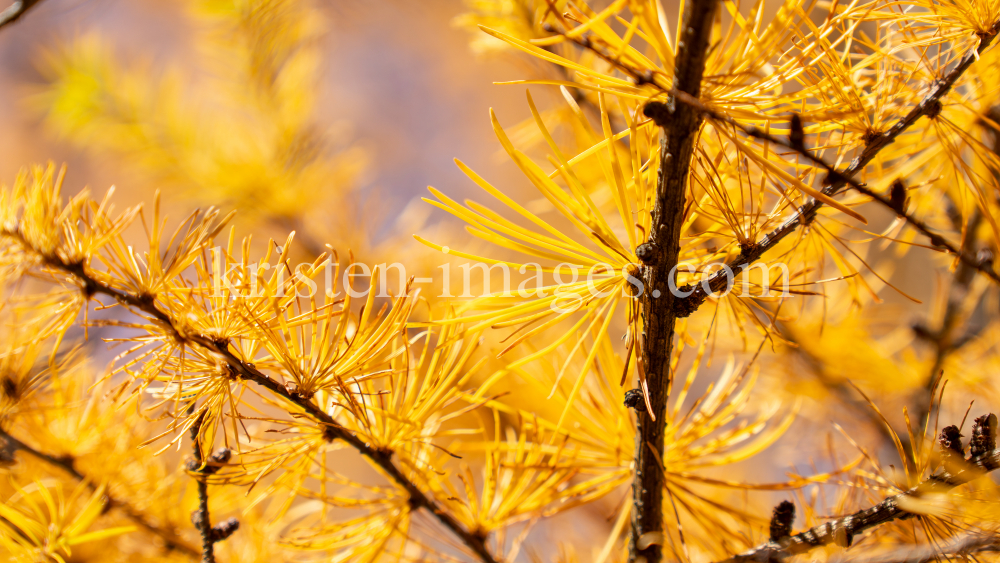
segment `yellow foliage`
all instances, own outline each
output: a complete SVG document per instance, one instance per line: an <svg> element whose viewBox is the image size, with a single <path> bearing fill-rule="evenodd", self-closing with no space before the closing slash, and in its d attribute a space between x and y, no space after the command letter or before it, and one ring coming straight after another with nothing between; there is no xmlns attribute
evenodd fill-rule
<svg viewBox="0 0 1000 563"><path fill-rule="evenodd" d="M321 127L320 79L327 11L306 0L188 0L183 6L202 65L159 72L139 57L118 57L108 39L90 32L44 53L44 86L29 99L52 130L80 148L128 161L161 188L144 204L116 210L113 188L102 198L64 188L66 168L33 165L0 190L0 494L0 548L14 561L130 560L283 561L641 561L717 561L758 546L745 560L776 561L825 545L809 557L843 560L842 550L862 541L879 553L928 540L928 560L966 557L947 542L997 533L997 489L981 475L1000 466L995 417L965 414L969 398L996 395L998 292L992 254L1000 251L1000 55L987 48L1000 31L1000 1L881 0L842 2L718 0L710 14L705 50L692 56L689 23L709 3L683 2L675 14L657 0L586 2L475 0L452 23L476 32L471 49L526 57L538 73L507 84L527 85L527 122L505 126L491 109L490 122L504 154L536 194L528 197L455 159L460 171L492 201L459 200L432 186L427 203L457 220L413 237L449 261L476 262L485 276L471 300L416 290L430 263L394 239L377 250L400 262L357 269L353 252L378 215L352 209L351 196L370 161L388 157L353 146L348 133ZM794 499L802 518L783 524L768 492ZM873 506L898 511L876 527L855 513ZM170 220L166 212L190 201L211 205ZM683 70L694 59L705 62L694 90ZM654 507L638 503L651 481L663 498ZM416 270L401 277L397 292L386 290L395 265ZM253 236L239 237L233 222L237 210ZM657 529L644 531L643 517L654 512Z"/></svg>

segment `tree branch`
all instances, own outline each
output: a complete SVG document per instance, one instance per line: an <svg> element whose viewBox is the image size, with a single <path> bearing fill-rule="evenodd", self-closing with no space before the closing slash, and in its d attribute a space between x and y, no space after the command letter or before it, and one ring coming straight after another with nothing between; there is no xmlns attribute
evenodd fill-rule
<svg viewBox="0 0 1000 563"><path fill-rule="evenodd" d="M639 335L642 353L638 363L639 383L646 395L648 410L636 410L635 471L633 489L632 527L630 537L630 561L643 560L647 563L659 563L662 558L662 546L651 538L663 538L664 476L661 467L663 456L672 344L675 328L675 296L669 289L680 252L680 235L685 213L685 195L692 156L702 122L701 113L686 105L677 105L672 97L666 104L650 103L644 111L660 126L660 163L649 239L637 251L647 266L644 270L645 291L642 296L643 334ZM700 0L686 5L674 75L675 90L697 98L700 92L717 0Z"/></svg>
<svg viewBox="0 0 1000 563"><path fill-rule="evenodd" d="M0 12L0 28L13 23L19 19L29 10L42 0L15 0L7 9Z"/></svg>
<svg viewBox="0 0 1000 563"><path fill-rule="evenodd" d="M995 551L1000 547L1000 538L993 534L971 533L962 536L944 545L938 546L930 545L902 547L888 552L871 556L859 557L844 557L831 559L832 563L926 563L933 560L940 560L941 556L950 557L960 557L982 552Z"/></svg>
<svg viewBox="0 0 1000 563"><path fill-rule="evenodd" d="M198 346L221 357L233 371L242 379L251 381L269 390L309 416L324 428L324 434L330 441L342 440L376 465L393 481L407 491L412 508L424 508L453 533L485 563L499 563L486 546L486 537L467 531L460 522L416 486L392 460L392 453L377 449L338 424L329 414L309 400L297 395L293 396L282 384L261 372L253 364L240 360L229 348L229 341L198 334L183 334L178 330L173 318L159 308L153 299L146 299L103 283L90 276L82 263L66 263L57 256L45 255L30 247L19 232L3 230L0 234L17 240L24 248L41 256L44 264L51 268L67 273L83 286L82 290L88 295L101 294L111 297L123 306L147 314L169 330L178 340Z"/></svg>
<svg viewBox="0 0 1000 563"><path fill-rule="evenodd" d="M175 549L193 558L200 556L200 551L188 543L177 534L172 531L161 528L148 520L142 513L125 502L111 497L109 493L105 492L107 506L119 510L129 519L149 532L162 538L168 549ZM40 460L64 471L78 481L87 483L91 490L95 490L95 481L82 473L77 469L75 460L71 457L58 457L38 450L22 442L0 428L0 439L7 442L5 449L23 451Z"/></svg>
<svg viewBox="0 0 1000 563"><path fill-rule="evenodd" d="M204 477L196 474L198 497L198 508L192 515L192 521L202 537L202 563L216 563L214 552L214 545L215 541L213 537L208 502L208 484ZM197 469L201 469L204 464L201 441L199 435L204 417L204 411L191 428L190 433L195 462Z"/></svg>
<svg viewBox="0 0 1000 563"><path fill-rule="evenodd" d="M934 115L940 111L941 100L964 73L992 43L1000 29L1000 21L992 26L990 34L982 37L979 46L967 53L945 77L932 83L929 93L921 101L887 131L873 137L867 142L860 155L853 160L846 170L831 178L832 182L822 190L825 195L833 196L840 192L850 181L852 177L870 163L883 148L891 143L923 116ZM824 204L817 200L811 200L792 217L761 239L757 245L743 253L707 280L715 292L727 284L726 271L731 271L735 277L794 231L812 221ZM687 299L705 300L705 291L699 282ZM992 272L985 272L996 281L1000 281L1000 276ZM948 242L933 233L923 231L925 235L937 237L942 242ZM955 254L961 257L961 253L952 247L946 247ZM962 262L967 263L968 256Z"/></svg>
<svg viewBox="0 0 1000 563"><path fill-rule="evenodd" d="M932 230L923 220L904 210L897 209L890 198L874 192L864 184L856 181L850 176L857 172L854 162L846 171L841 172L806 148L790 139L769 134L755 127L743 125L728 117L714 111L703 104L698 99L681 92L674 92L678 100L694 108L714 120L728 124L742 131L749 136L788 148L807 159L816 166L826 171L829 186L823 190L824 194L834 186L848 186L896 213L910 225L929 238L932 244L943 248L956 257L967 267L979 271L1000 284L1000 276L995 272L990 264L984 264L976 257L957 247ZM715 287L718 283L727 281L725 275L711 278L710 286L716 291L723 288L725 284ZM695 292L688 298L704 300L704 288L701 293ZM814 199L809 205L814 205L818 208L824 204ZM756 249L751 249L743 254L751 253ZM684 286L689 291L690 286Z"/></svg>
<svg viewBox="0 0 1000 563"><path fill-rule="evenodd" d="M968 460L954 459L948 461L947 465L916 486L902 493L888 497L872 507L812 528L801 533L768 542L751 550L724 560L718 563L768 563L780 561L788 557L807 552L818 546L832 544L848 547L853 544L853 538L868 530L897 519L908 519L917 515L906 510L901 506L926 494L946 492L1000 468L1000 450L996 449L994 443L991 451ZM958 466L954 471L949 468Z"/></svg>
<svg viewBox="0 0 1000 563"><path fill-rule="evenodd" d="M942 99L964 73L992 43L1000 29L1000 20L992 26L990 33L983 36L978 46L966 53L944 77L933 82L927 95L913 108L887 131L871 136L860 153L844 171L836 171L812 153L798 151L789 141L764 134L754 127L747 127L710 109L676 83L672 86L665 85L661 73L642 72L627 65L617 58L605 52L587 38L566 37L571 41L589 50L634 80L638 84L651 84L668 94L670 98L698 108L701 113L709 113L714 118L735 125L749 135L766 139L804 154L809 160L834 173L829 176L830 183L822 189L824 195L835 196L848 184L884 205L889 205L889 200L873 192L851 178L873 160L884 147L892 143L923 116L933 116L940 112ZM787 220L762 238L757 244L744 250L741 254L706 280L713 293L726 287L730 273L734 277L746 269L798 228L810 224L824 203L813 198ZM904 218L912 225L930 238L935 245L945 248L965 263L1000 283L1000 275L962 252L908 213ZM681 289L690 293L678 304L681 308L681 316L687 316L694 312L708 295L701 281L693 286L687 285ZM678 57L677 65L685 63Z"/></svg>

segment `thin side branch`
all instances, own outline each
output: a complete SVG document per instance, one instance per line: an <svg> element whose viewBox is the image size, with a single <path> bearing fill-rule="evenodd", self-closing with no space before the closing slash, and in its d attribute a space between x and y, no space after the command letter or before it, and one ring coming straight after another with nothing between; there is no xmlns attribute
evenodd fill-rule
<svg viewBox="0 0 1000 563"><path fill-rule="evenodd" d="M248 380L267 389L310 417L322 426L329 440L342 440L378 466L391 480L407 491L411 507L425 509L454 534L485 563L499 563L486 546L486 538L466 530L462 524L414 484L392 460L392 454L375 448L341 426L327 413L311 401L291 394L283 385L236 356L229 348L229 342L198 334L181 334L172 317L160 309L154 301L112 287L97 280L88 274L83 264L78 263L72 264L62 261L59 257L41 255L45 265L68 274L83 286L82 290L88 295L101 294L111 297L125 307L144 313L164 326L178 339L200 347L220 356L241 379ZM0 235L12 237L29 250L37 252L26 244L19 232L3 231Z"/></svg>
<svg viewBox="0 0 1000 563"><path fill-rule="evenodd" d="M982 38L978 47L971 50L942 78L932 83L929 93L913 108L887 131L873 137L867 142L860 155L854 159L848 167L831 179L831 183L822 190L825 195L832 196L837 194L848 184L848 180L867 166L884 147L890 144L922 117L933 115L940 109L941 100L965 72L993 42L1000 28L1000 21L991 27L991 33ZM807 203L792 217L762 238L755 247L743 253L727 265L734 276L746 269L798 228L809 224L815 217L819 209L824 206L823 202L814 199ZM727 282L725 267L708 279L709 286L715 291L724 287ZM705 299L704 289L699 283L687 299ZM989 272L990 277L996 281L1000 280L995 272ZM938 234L921 231L928 235L932 234L940 239Z"/></svg>
<svg viewBox="0 0 1000 563"><path fill-rule="evenodd" d="M678 100L696 109L712 119L735 127L749 136L790 149L808 160L817 167L827 172L830 185L824 191L829 190L838 184L842 187L846 185L896 213L910 225L927 237L934 246L942 248L959 259L966 267L974 269L1000 283L1000 276L995 272L990 264L984 264L976 256L964 251L935 232L923 220L904 210L898 210L889 197L874 192L864 184L854 180L851 176L855 167L854 162L845 172L840 172L835 167L816 155L804 145L799 145L788 138L769 134L755 127L743 125L732 119L712 110L698 100L682 92L674 92ZM822 202L813 200L809 205L823 206Z"/></svg>
<svg viewBox="0 0 1000 563"><path fill-rule="evenodd" d="M0 29L13 23L19 19L29 10L42 0L15 0L8 8L0 12Z"/></svg>
<svg viewBox="0 0 1000 563"><path fill-rule="evenodd" d="M933 474L920 484L905 492L888 497L872 507L812 528L801 533L785 537L776 542L772 541L718 563L769 563L809 551L821 545L835 544L847 547L853 543L853 538L868 530L897 519L907 519L917 515L903 509L907 501L912 501L926 494L946 492L1000 468L1000 449L995 449L990 453L976 457L966 462L956 461L955 465L963 465L953 472L946 467Z"/></svg>
<svg viewBox="0 0 1000 563"><path fill-rule="evenodd" d="M114 498L105 492L107 506L118 510L130 520L149 532L163 539L167 548L179 551L190 557L195 558L201 555L200 550L191 545L174 532L160 527L153 523L139 511L125 502ZM7 442L5 449L22 451L48 464L64 471L78 481L87 483L91 490L95 490L95 481L82 473L76 468L75 460L70 457L58 457L38 450L24 443L0 429L0 439Z"/></svg>
<svg viewBox="0 0 1000 563"><path fill-rule="evenodd" d="M192 520L202 539L202 563L216 563L214 552L215 539L213 537L208 502L208 487L207 480L201 476L196 475L198 495L198 509L192 516ZM199 469L205 463L199 435L204 416L204 411L192 427L190 432L195 462Z"/></svg>

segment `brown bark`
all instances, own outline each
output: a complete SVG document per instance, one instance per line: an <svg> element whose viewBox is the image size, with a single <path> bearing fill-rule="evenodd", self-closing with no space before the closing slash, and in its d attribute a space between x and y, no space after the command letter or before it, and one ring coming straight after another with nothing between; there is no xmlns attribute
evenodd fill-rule
<svg viewBox="0 0 1000 563"><path fill-rule="evenodd" d="M642 300L644 341L642 361L648 382L648 398L655 421L646 410L637 410L637 422L632 527L630 543L630 560L657 563L662 560L662 546L657 543L647 545L663 528L663 502L666 476L661 468L670 373L669 368L676 315L674 311L675 297L670 288L680 250L680 233L684 215L686 186L693 152L702 120L701 114L690 106L678 104L672 96L668 102L648 111L662 128L660 138L660 163L649 244L650 253L645 270ZM713 18L717 0L702 0L689 3L684 19L674 75L675 89L695 97L699 96Z"/></svg>

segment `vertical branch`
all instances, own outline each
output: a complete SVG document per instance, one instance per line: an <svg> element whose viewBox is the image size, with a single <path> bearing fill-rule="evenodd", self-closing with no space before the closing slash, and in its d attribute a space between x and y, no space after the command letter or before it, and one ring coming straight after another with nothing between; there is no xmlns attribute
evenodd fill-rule
<svg viewBox="0 0 1000 563"><path fill-rule="evenodd" d="M239 528L239 521L235 518L230 518L214 526L211 525L208 503L208 491L207 476L217 472L221 465L229 461L232 452L228 449L222 447L205 460L201 447L200 432L204 417L203 412L192 427L191 432L191 437L194 453L194 460L189 462L187 468L196 477L198 489L198 508L192 515L192 521L202 538L202 563L215 563L214 544L227 538Z"/></svg>
<svg viewBox="0 0 1000 563"><path fill-rule="evenodd" d="M678 104L672 96L666 103L650 102L643 111L660 126L660 162L650 236L639 255L645 257L645 290L642 296L644 342L641 366L645 372L650 412L638 409L633 492L633 516L630 540L630 560L659 563L662 557L663 515L665 476L662 461L671 351L676 318L674 296L670 289L680 250L680 233L684 215L686 186L694 147L702 121L701 113L687 105ZM717 0L700 0L687 3L674 71L674 88L695 98L699 96L715 8Z"/></svg>
<svg viewBox="0 0 1000 563"><path fill-rule="evenodd" d="M207 476L217 472L221 465L229 461L232 452L228 449L222 447L214 453L206 460L203 455L200 432L204 419L204 411L191 428L191 437L195 460L188 462L187 468L194 476L197 482L198 494L198 509L192 513L192 521L202 538L202 563L216 563L214 551L214 544L227 538L239 528L239 521L235 518L230 518L213 527L211 523L208 502L208 491Z"/></svg>
<svg viewBox="0 0 1000 563"><path fill-rule="evenodd" d="M208 503L208 488L207 481L202 474L196 475L198 495L198 510L192 514L192 521L202 537L202 563L215 563L214 548ZM199 470L205 465L201 447L200 432L204 416L203 412L191 429L191 438L194 455L194 462Z"/></svg>

